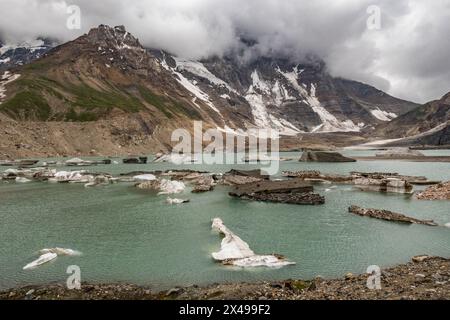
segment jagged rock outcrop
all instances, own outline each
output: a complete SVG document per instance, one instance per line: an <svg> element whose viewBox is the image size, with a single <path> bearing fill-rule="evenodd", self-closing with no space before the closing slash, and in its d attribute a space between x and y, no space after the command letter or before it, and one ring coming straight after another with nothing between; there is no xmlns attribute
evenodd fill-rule
<svg viewBox="0 0 450 320"><path fill-rule="evenodd" d="M356 160L348 157L346 157L341 154L337 152L332 152L312 151L304 151L299 161L306 162L356 162Z"/></svg>

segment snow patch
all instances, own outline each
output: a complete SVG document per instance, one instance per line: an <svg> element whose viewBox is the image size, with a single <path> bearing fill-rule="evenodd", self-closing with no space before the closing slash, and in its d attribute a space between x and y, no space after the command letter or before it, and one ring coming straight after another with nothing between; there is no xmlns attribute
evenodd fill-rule
<svg viewBox="0 0 450 320"><path fill-rule="evenodd" d="M349 132L351 131L356 132L360 132L360 127L354 123L350 120L340 121L332 114L323 107L320 102L316 94L316 88L315 84L311 84L310 92L308 93L307 89L303 86L299 85L298 81L299 77L303 70L298 70L298 66L295 66L291 72L284 72L279 68L276 70L285 77L292 85L304 99L303 101L311 107L314 112L318 115L321 120L322 124L314 128L311 132Z"/></svg>
<svg viewBox="0 0 450 320"><path fill-rule="evenodd" d="M186 89L194 95L194 97L199 99L206 103L209 107L217 113L223 118L222 114L220 112L214 105L210 100L210 98L208 94L204 92L197 86L192 82L191 82L179 72L175 69L170 67L165 60L165 55L161 62L161 66L176 76L176 80ZM198 106L194 100L194 104L198 107Z"/></svg>
<svg viewBox="0 0 450 320"><path fill-rule="evenodd" d="M0 64L4 64L10 62L10 58L8 57L4 59L0 59Z"/></svg>
<svg viewBox="0 0 450 320"><path fill-rule="evenodd" d="M378 108L374 110L370 110L371 114L376 118L382 121L390 121L393 119L397 118L397 114L390 112L384 111L379 108Z"/></svg>
<svg viewBox="0 0 450 320"><path fill-rule="evenodd" d="M208 80L212 84L218 86L222 86L226 88L231 92L235 92L237 91L224 81L213 74L201 63L197 61L193 61L180 58L176 57L172 57L175 61L177 66L177 70L183 70L191 73L197 76Z"/></svg>
<svg viewBox="0 0 450 320"><path fill-rule="evenodd" d="M6 96L6 85L16 80L20 77L20 74L12 74L8 71L5 71L0 80L0 105L3 101L3 100Z"/></svg>

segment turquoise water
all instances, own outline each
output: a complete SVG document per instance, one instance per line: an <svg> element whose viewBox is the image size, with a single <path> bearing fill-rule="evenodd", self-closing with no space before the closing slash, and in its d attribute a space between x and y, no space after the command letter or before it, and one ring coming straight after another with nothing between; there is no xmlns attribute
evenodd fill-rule
<svg viewBox="0 0 450 320"><path fill-rule="evenodd" d="M340 186L327 192L328 185L316 186L316 191L327 198L324 206L303 206L244 201L228 197L228 187L217 187L215 191L203 194L191 194L189 189L175 197L192 199L190 203L172 207L164 202L167 197L134 188L132 184L121 183L104 187L88 188L78 184L27 183L23 184L0 182L0 289L21 285L65 282L67 266L80 265L82 281L103 282L127 282L150 285L159 290L177 285L204 284L217 282L250 281L295 278L307 279L320 275L326 277L338 277L348 272L361 273L370 265L388 266L408 261L411 256L424 253L450 257L450 229L444 227L410 226L355 216L347 212L347 207L353 204L369 207L389 209L420 218L433 219L440 224L450 223L450 202L444 201L427 202L415 200L408 196L360 192L349 186ZM220 248L221 237L211 230L211 218L220 217L229 228L247 242L256 253L280 253L298 264L275 270L262 268L247 270L222 266L212 260L210 253ZM403 174L426 176L430 179L450 180L450 164L384 161L331 164L290 162L281 162L281 170L319 170L330 173L347 173L351 171L393 171ZM34 270L22 271L24 265L38 257L35 251L56 246L75 249L84 253L79 257L59 257L54 261ZM150 164L144 165L115 165L88 167L84 169L115 174L136 170L152 170L179 169L180 165ZM226 172L231 166L208 166L188 165L190 169ZM371 155L374 151L344 151L348 155ZM425 151L439 156L450 154L449 150ZM286 153L282 156L298 157L300 153ZM256 166L239 165L234 167L249 169Z"/></svg>

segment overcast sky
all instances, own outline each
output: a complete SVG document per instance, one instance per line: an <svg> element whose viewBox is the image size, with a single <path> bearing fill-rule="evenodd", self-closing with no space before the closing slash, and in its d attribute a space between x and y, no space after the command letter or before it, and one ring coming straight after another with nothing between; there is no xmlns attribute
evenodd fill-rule
<svg viewBox="0 0 450 320"><path fill-rule="evenodd" d="M203 58L213 55L219 55L236 48L240 34L256 40L259 44L253 54L298 57L312 52L325 60L332 74L369 83L395 96L418 102L424 102L439 98L450 90L450 0L278 0L101 0L0 0L0 38L6 42L18 42L42 36L54 37L62 41L70 40L88 31L91 27L101 24L117 25L122 24L146 46L163 49L188 58ZM66 26L68 5L77 4L81 9L81 30L69 30ZM381 13L381 29L371 29L367 28L367 20L374 21L367 10L370 5L378 5Z"/></svg>

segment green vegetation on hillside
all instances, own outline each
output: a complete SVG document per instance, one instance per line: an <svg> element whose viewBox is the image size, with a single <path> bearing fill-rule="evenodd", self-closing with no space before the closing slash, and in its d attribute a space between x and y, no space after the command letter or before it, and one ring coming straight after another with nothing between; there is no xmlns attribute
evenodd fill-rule
<svg viewBox="0 0 450 320"><path fill-rule="evenodd" d="M118 89L109 84L109 89L104 91L93 88L83 81L76 84L70 83L61 83L47 77L33 75L24 75L14 82L11 87L12 91L18 92L0 106L0 112L4 112L13 118L46 121L56 120L61 121L74 121L78 122L95 121L106 116L115 108L132 113L145 109L143 101L153 106L163 113L169 119L179 116L198 120L202 119L201 115L197 110L190 108L171 98L156 94L151 90L143 86L136 87L140 97L136 97L126 89Z"/></svg>

